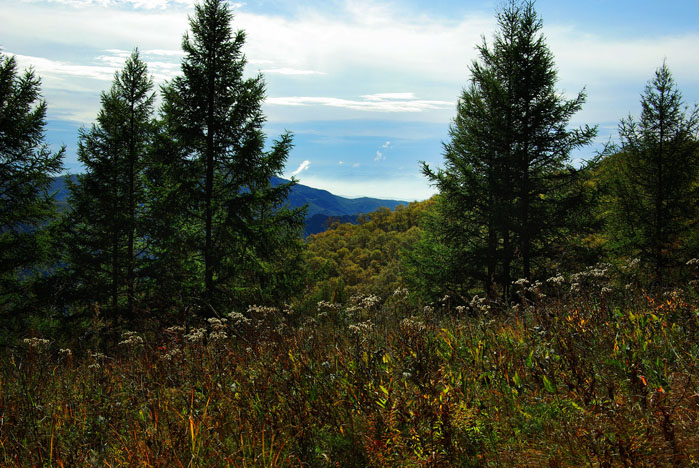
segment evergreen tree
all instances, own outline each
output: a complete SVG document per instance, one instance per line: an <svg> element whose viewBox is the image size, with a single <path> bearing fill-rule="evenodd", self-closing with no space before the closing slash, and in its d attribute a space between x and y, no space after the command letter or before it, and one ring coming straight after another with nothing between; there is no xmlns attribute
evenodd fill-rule
<svg viewBox="0 0 699 468"><path fill-rule="evenodd" d="M577 172L570 164L570 151L588 144L597 132L595 128L568 129L568 123L585 101L585 92L580 92L573 100L564 100L556 90L557 75L553 57L541 32L542 24L531 1L511 1L497 15L499 28L491 48L485 41L479 48L480 59L472 64L470 86L463 91L457 107L457 115L450 128L450 141L444 145L445 169L435 171L423 164L423 172L440 190L439 206L443 223L435 225L438 230L437 237L456 253L451 283L458 289L480 283L489 296L494 297L497 284L507 300L509 285L515 277L531 278L543 275L551 242L559 242L574 221L573 210L581 196L580 187L576 186Z"/></svg>
<svg viewBox="0 0 699 468"><path fill-rule="evenodd" d="M164 90L163 119L167 134L180 146L161 159L179 172L180 182L169 188L183 197L168 196L183 207L183 216L180 221L187 245L198 264L185 266L187 272L196 272L194 295L201 296L208 307L237 300L249 292L253 284L263 287L256 281L279 268L280 250L297 243L298 231L302 223L302 211L285 209L284 205L291 183L272 188L269 178L281 172L292 144L291 135L285 134L273 144L269 152L264 151L265 138L262 129L264 118L261 108L264 97L264 83L261 75L247 79L242 76L246 62L242 49L245 39L244 31L233 33L231 26L232 15L227 2L220 0L207 0L195 6L195 14L190 20L191 34L185 34L182 44L185 55L182 65L182 76L175 78ZM172 242L160 239L171 249L177 249Z"/></svg>
<svg viewBox="0 0 699 468"><path fill-rule="evenodd" d="M660 286L667 282L668 271L677 268L680 263L697 254L696 233L699 221L699 145L697 141L699 129L699 109L695 106L688 114L668 67L664 63L656 72L654 78L647 84L641 100L641 113L639 122L630 117L622 120L619 126L621 145L614 157L612 188L614 206L610 231L621 249L631 255L638 255L651 266L654 282Z"/></svg>
<svg viewBox="0 0 699 468"><path fill-rule="evenodd" d="M45 133L46 102L41 99L40 80L31 69L18 76L15 58L0 55L0 309L4 308L19 286L17 274L30 267L38 261L43 250L40 246L40 228L54 215L54 201L49 191L52 178L62 170L63 149L52 153L44 141Z"/></svg>
<svg viewBox="0 0 699 468"><path fill-rule="evenodd" d="M69 232L67 245L73 278L80 279L75 283L84 287L88 298L100 302L109 301L111 311L115 315L124 308L131 318L135 315L136 282L144 260L143 209L146 205L144 171L153 131L151 124L154 96L146 65L136 49L127 60L122 71L115 74L114 82L110 90L101 95L102 106L95 124L88 130L81 130L79 140L79 159L85 167L85 172L77 177L77 182L70 185L70 201L71 211L66 220Z"/></svg>

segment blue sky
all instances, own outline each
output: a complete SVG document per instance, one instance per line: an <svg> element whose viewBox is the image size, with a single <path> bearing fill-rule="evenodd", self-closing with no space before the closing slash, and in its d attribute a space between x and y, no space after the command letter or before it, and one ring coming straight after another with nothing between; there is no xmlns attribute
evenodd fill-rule
<svg viewBox="0 0 699 468"><path fill-rule="evenodd" d="M469 80L468 65L478 56L474 48L484 37L490 41L495 30L495 12L500 1L461 0L315 1L262 0L231 3L235 13L233 28L247 31L248 74L263 73L267 84L266 133L273 139L286 129L294 133L295 146L288 159L285 176L295 175L301 183L347 196L369 196L407 200L425 199L435 192L420 174L418 160L437 166L442 162L442 148L459 94ZM80 170L75 153L78 128L89 125L98 113L100 92L110 87L113 75L133 48L138 46L156 83L161 84L179 73L180 44L193 8L193 0L0 0L0 45L4 53L16 55L21 68L32 66L42 78L42 89L49 106L47 140L54 145L67 145L66 167L73 172ZM699 1L655 1L601 0L576 1L540 0L535 3L559 72L559 92L571 97L585 86L589 98L582 111L574 117L573 125L600 125L600 135L595 146L574 155L584 159L610 138L614 139L620 118L640 113L640 94L658 66L666 60L688 105L699 101Z"/></svg>

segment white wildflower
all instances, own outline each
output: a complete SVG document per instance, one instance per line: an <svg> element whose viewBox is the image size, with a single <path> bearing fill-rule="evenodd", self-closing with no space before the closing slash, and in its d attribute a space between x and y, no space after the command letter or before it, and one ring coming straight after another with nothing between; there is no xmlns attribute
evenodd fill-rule
<svg viewBox="0 0 699 468"><path fill-rule="evenodd" d="M330 312L337 311L341 308L341 304L334 303L327 301L319 301L317 304L317 312L320 314Z"/></svg>
<svg viewBox="0 0 699 468"><path fill-rule="evenodd" d="M374 324L369 320L363 322L359 322L356 324L351 324L348 328L351 334L357 338L361 338L362 341L366 340L371 333L374 329Z"/></svg>
<svg viewBox="0 0 699 468"><path fill-rule="evenodd" d="M177 348L173 348L161 356L161 358L167 361L170 361L175 360L181 356L182 356L182 352L181 349Z"/></svg>
<svg viewBox="0 0 699 468"><path fill-rule="evenodd" d="M194 344L202 342L206 334L206 330L202 328L192 329L188 334L184 335L184 339L188 342Z"/></svg>
<svg viewBox="0 0 699 468"><path fill-rule="evenodd" d="M627 270L635 269L640 263L640 259L638 258L632 258L634 259L630 259L624 266L624 269Z"/></svg>
<svg viewBox="0 0 699 468"><path fill-rule="evenodd" d="M22 341L31 349L37 351L43 351L47 349L50 342L49 340L40 338L26 338Z"/></svg>
<svg viewBox="0 0 699 468"><path fill-rule="evenodd" d="M408 332L417 333L421 332L426 329L426 325L415 316L410 316L412 317L404 318L400 323L400 328L404 331Z"/></svg>
<svg viewBox="0 0 699 468"><path fill-rule="evenodd" d="M235 327L248 326L252 323L250 319L243 314L237 311L233 311L228 314L228 316Z"/></svg>
<svg viewBox="0 0 699 468"><path fill-rule="evenodd" d="M209 338L210 340L214 342L218 342L225 341L228 337L226 332L222 330L215 330L210 333Z"/></svg>
<svg viewBox="0 0 699 468"><path fill-rule="evenodd" d="M130 331L126 331L122 333L122 340L118 344L133 347L143 345L144 341L143 338L137 335L136 332Z"/></svg>
<svg viewBox="0 0 699 468"><path fill-rule="evenodd" d="M556 286L559 286L565 282L565 280L563 276L559 274L558 275L548 278L546 281Z"/></svg>
<svg viewBox="0 0 699 468"><path fill-rule="evenodd" d="M273 307L264 306L256 305L252 305L248 307L248 315L260 315L264 317L270 315L274 315L279 312L277 308Z"/></svg>
<svg viewBox="0 0 699 468"><path fill-rule="evenodd" d="M487 314L491 309L488 303L486 298L475 295L472 299L469 305L475 312L483 314Z"/></svg>
<svg viewBox="0 0 699 468"><path fill-rule="evenodd" d="M520 278L518 279L511 284L513 284L522 287L528 284L529 284L529 280L525 278Z"/></svg>

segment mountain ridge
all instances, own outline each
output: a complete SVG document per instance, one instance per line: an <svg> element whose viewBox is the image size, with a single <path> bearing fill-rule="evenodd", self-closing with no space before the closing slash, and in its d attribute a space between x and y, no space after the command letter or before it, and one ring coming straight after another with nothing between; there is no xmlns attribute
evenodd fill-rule
<svg viewBox="0 0 699 468"><path fill-rule="evenodd" d="M369 197L349 198L335 195L328 191L307 186L297 182L291 189L287 200L291 208L297 208L308 205L308 209L306 214L304 236L323 232L335 221L356 223L359 215L370 213L382 207L386 207L393 210L400 205L408 205L406 201L373 198ZM64 175L55 178L50 188L50 192L56 193L56 199L59 204L63 204L67 201L69 194L66 180L69 176L74 181L77 175ZM271 177L272 186L276 186L289 182L289 180L277 177Z"/></svg>

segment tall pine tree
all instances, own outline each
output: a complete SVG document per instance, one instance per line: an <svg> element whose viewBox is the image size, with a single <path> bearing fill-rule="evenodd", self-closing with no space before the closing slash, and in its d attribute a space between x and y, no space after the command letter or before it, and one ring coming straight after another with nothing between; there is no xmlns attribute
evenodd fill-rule
<svg viewBox="0 0 699 468"><path fill-rule="evenodd" d="M570 164L572 150L588 144L597 132L595 128L567 129L571 118L579 110L586 99L583 91L571 100L564 100L555 89L557 78L554 59L541 32L542 24L531 1L510 1L497 15L499 28L491 48L485 41L479 48L480 59L472 63L470 86L463 91L457 107L457 115L450 128L450 141L445 144L445 169L436 171L423 164L423 172L440 190L440 208L443 223L435 225L438 238L456 252L456 288L469 287L478 281L489 296L493 297L497 288L507 300L512 279L522 277L529 279L545 274L547 258L551 243L560 241L573 221L573 209L581 194L575 185L577 171Z"/></svg>
<svg viewBox="0 0 699 468"><path fill-rule="evenodd" d="M40 80L31 69L18 76L16 58L0 55L0 310L4 309L19 290L18 274L30 267L37 262L43 249L39 248L40 228L54 215L54 203L49 189L53 178L62 170L63 149L53 153L45 142L46 104L41 97Z"/></svg>
<svg viewBox="0 0 699 468"><path fill-rule="evenodd" d="M641 100L641 113L639 121L630 116L620 122L619 129L621 144L613 158L612 191L614 202L610 226L610 232L620 249L628 255L638 255L650 268L655 285L661 286L668 281L668 272L676 272L678 266L699 252L696 234L699 221L699 108L695 107L688 112L667 65L663 64L656 72L654 78L647 85Z"/></svg>
<svg viewBox="0 0 699 468"><path fill-rule="evenodd" d="M81 130L79 141L79 159L85 167L85 172L77 177L77 182L70 185L70 212L65 220L68 232L66 240L71 272L77 286L84 290L86 298L108 303L113 316L125 314L132 319L135 315L137 292L136 284L144 261L144 217L143 208L147 206L144 175L148 152L153 136L152 118L154 97L153 86L146 66L136 49L127 60L122 71L115 74L114 82L110 90L101 95L102 107L95 123L89 130Z"/></svg>
<svg viewBox="0 0 699 468"><path fill-rule="evenodd" d="M231 26L232 15L227 2L220 0L205 0L195 6L194 16L190 18L191 35L185 34L182 44L185 55L182 64L182 74L164 88L163 120L168 134L177 145L167 163L179 171L182 180L173 188L181 197L183 215L180 221L191 256L199 264L186 266L187 271L197 274L194 294L202 298L207 307L233 303L250 293L250 287L265 288L259 281L266 282L283 268L277 261L283 250L297 243L298 231L302 224L302 212L283 208L291 184L270 186L270 178L281 173L292 143L291 136L285 133L267 152L262 127L265 119L261 109L265 90L261 75L247 79L243 77L246 60L242 52L245 39L244 31L233 32ZM176 249L175 244L165 242L169 249Z"/></svg>

